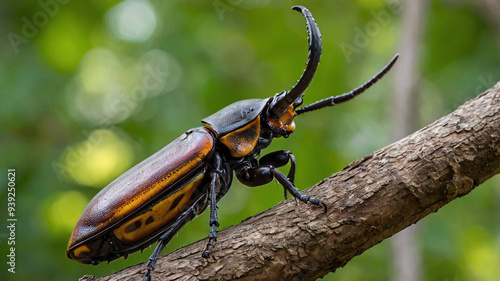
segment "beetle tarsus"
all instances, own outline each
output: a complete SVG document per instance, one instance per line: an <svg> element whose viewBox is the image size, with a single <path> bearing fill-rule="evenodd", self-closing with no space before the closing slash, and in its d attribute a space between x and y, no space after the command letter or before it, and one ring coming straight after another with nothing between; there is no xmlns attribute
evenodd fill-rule
<svg viewBox="0 0 500 281"><path fill-rule="evenodd" d="M301 194L301 193L289 180L286 176L275 168L271 166L270 170L278 182L289 192L297 199L305 203L309 202L315 205L323 207L323 209L326 213L326 205L319 200L320 199L314 199L316 198L311 199L310 196Z"/></svg>
<svg viewBox="0 0 500 281"><path fill-rule="evenodd" d="M166 243L160 238L156 247L151 255L148 259L146 270L145 275L144 273L143 281L150 281L151 279L151 271L154 271L154 268L157 260L161 251L164 247Z"/></svg>
<svg viewBox="0 0 500 281"><path fill-rule="evenodd" d="M211 250L214 246L212 240L213 239L209 239L209 242L207 243L206 250L202 253L202 257L205 258L209 258L211 253Z"/></svg>
<svg viewBox="0 0 500 281"><path fill-rule="evenodd" d="M204 258L208 258L210 257L211 249L214 248L214 242L217 241L217 236L216 225L214 224L213 224L209 233L209 237L208 235L209 240L207 244L206 249L202 254L203 259ZM217 224L218 227L218 222Z"/></svg>
<svg viewBox="0 0 500 281"><path fill-rule="evenodd" d="M317 199L311 199L308 201L315 205L323 208L323 212L326 213L327 213L327 208L326 204L324 204L321 200Z"/></svg>
<svg viewBox="0 0 500 281"><path fill-rule="evenodd" d="M209 233L209 240L207 244L206 249L202 254L203 259L204 258L208 258L210 257L211 251L214 247L214 242L217 241L217 233L216 228L218 225L218 221L216 226L216 224L213 224Z"/></svg>
<svg viewBox="0 0 500 281"><path fill-rule="evenodd" d="M146 271L143 277L143 281L151 281L151 278L149 266L146 270Z"/></svg>

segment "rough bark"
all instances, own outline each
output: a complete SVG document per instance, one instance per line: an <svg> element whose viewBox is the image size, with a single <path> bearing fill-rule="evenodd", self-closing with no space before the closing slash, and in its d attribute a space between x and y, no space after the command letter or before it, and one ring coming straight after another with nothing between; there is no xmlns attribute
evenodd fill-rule
<svg viewBox="0 0 500 281"><path fill-rule="evenodd" d="M396 141L412 133L418 128L417 123L419 119L418 96L421 78L420 63L420 55L422 48L422 39L426 15L428 13L429 1L425 0L413 1L415 0L405 0L404 7L401 17L402 22L400 33L400 41L398 49L401 56L401 61L395 67L392 77L393 92L392 95L392 107L391 111L392 119L391 141ZM392 252L392 257L391 261L392 269L391 281L417 281L422 280L422 275L421 254L417 244L419 228L419 224L415 224L396 234L390 241Z"/></svg>
<svg viewBox="0 0 500 281"><path fill-rule="evenodd" d="M455 111L413 134L352 163L341 171L308 189L303 193L319 198L329 206L326 214L319 208L289 199L234 226L228 227L220 232L211 258L205 259L200 256L208 240L199 241L160 258L153 274L153 280L314 280L344 265L354 257L438 209L454 199L465 195L489 178L500 172L500 83L460 107ZM105 277L84 276L81 280L141 280L145 267L143 263Z"/></svg>

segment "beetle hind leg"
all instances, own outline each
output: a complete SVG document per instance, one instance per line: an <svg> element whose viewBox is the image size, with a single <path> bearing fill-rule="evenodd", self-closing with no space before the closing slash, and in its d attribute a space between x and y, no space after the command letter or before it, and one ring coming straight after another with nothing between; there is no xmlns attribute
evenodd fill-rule
<svg viewBox="0 0 500 281"><path fill-rule="evenodd" d="M162 234L158 241L157 245L147 262L147 268L145 273L143 277L143 281L151 281L151 271L153 271L157 260L160 254L163 249L177 232L188 222L192 220L197 214L197 207L199 203L204 201L206 197L203 195L193 204L185 211L179 216L173 224L166 232Z"/></svg>

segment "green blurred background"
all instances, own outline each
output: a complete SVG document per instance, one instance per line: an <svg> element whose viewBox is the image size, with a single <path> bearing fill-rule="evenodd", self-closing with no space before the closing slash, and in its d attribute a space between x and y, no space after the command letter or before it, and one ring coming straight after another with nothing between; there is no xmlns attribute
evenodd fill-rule
<svg viewBox="0 0 500 281"><path fill-rule="evenodd" d="M85 274L101 276L147 260L153 248L119 260L97 266L81 265L67 258L65 252L69 236L84 207L98 191L126 170L155 152L190 128L200 126L200 120L228 104L241 99L268 97L291 87L302 73L307 56L305 20L289 7L298 4L306 5L312 12L323 34L323 55L317 74L305 97L307 103L354 88L376 73L398 50L403 5L397 1L293 1L279 0L225 1L182 1L110 0L72 1L43 0L39 1L4 1L0 10L1 43L0 48L0 70L1 164L3 168L0 219L6 226L7 168L16 168L16 274L7 273L6 259L8 230L3 225L0 231L1 247L0 280L75 280ZM445 115L500 80L500 31L479 1L441 1L430 1L426 17L421 48L421 76L418 125L422 127ZM310 186L359 158L390 143L391 117L391 78L386 78L361 97L334 108L308 114L296 120L297 130L288 140L277 139L267 151L286 148L294 153L298 162L296 184L301 189ZM423 280L500 280L500 179L495 177L465 197L449 204L420 223L418 246L422 254ZM283 191L275 184L249 189L235 181L230 191L219 203L220 230L282 201ZM385 241L353 260L345 267L327 275L323 280L389 280L392 269L390 245ZM169 244L165 253L206 237L208 233L208 216L207 212L186 226ZM373 15L382 12L391 14L385 21ZM377 28L366 31L369 22ZM349 54L343 46L354 47Z"/></svg>

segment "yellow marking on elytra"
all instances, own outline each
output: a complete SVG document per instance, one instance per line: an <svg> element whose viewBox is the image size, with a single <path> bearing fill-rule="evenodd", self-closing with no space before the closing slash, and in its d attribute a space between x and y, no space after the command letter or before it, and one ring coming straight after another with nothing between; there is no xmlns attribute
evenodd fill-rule
<svg viewBox="0 0 500 281"><path fill-rule="evenodd" d="M188 204L194 192L202 182L205 173L200 173L195 179L179 189L177 192L160 201L150 209L144 213L134 217L125 222L113 231L114 235L121 241L126 244L134 242L152 233L164 225L178 217L182 212L186 210Z"/></svg>
<svg viewBox="0 0 500 281"><path fill-rule="evenodd" d="M143 193L136 195L132 201L128 202L119 208L115 210L114 217L119 218L123 217L133 212L138 208L143 205L167 186L175 182L198 166L202 163L204 156L208 155L213 146L212 142L206 141L196 156L195 156L190 160L186 162L177 169L171 172L161 179L156 182L152 183Z"/></svg>
<svg viewBox="0 0 500 281"><path fill-rule="evenodd" d="M81 262L82 258L84 258L90 255L91 251L89 247L86 245L84 244L77 247L71 252L71 256L73 256L75 260Z"/></svg>

